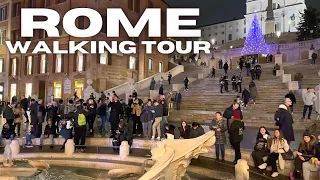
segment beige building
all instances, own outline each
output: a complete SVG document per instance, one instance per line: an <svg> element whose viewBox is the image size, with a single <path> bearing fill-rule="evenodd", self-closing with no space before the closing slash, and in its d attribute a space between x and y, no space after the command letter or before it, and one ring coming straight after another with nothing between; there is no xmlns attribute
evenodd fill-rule
<svg viewBox="0 0 320 180"><path fill-rule="evenodd" d="M83 39L72 37L64 32L62 26L62 20L58 27L60 34L60 38L48 38L46 34L43 30L35 30L33 38L21 38L20 33L20 19L21 7L40 8L48 8L53 9L59 12L61 17L69 10L74 8L85 7L94 9L100 13L104 20L106 19L106 8L121 7L131 22L136 23L146 8L151 7L162 8L162 19L165 19L165 10L168 6L164 1L160 0L12 0L6 1L0 0L0 99L9 100L14 96L34 96L46 100L50 98L58 99L61 98L65 100L70 97L76 92L79 97L83 97L83 91L87 86L86 82L89 78L93 80L93 87L99 92L126 82L132 75L132 71L135 80L138 81L159 72L168 71L168 56L161 54L154 49L154 52L150 55L145 54L145 48L139 45L137 49L137 54L133 55L113 54L106 52L103 54L89 54L87 55L79 53L66 55L56 54L41 54L33 55L31 52L39 40L46 41L47 45L52 45L52 41L59 41L61 49L68 49L68 41L73 41L80 42L84 40L91 41L97 41L102 40L108 42L130 40L137 42L144 40L149 40L145 29L139 38L129 38L123 28L120 28L120 38L106 38L106 25L104 24L100 33L95 37ZM32 41L30 48L30 52L26 54L9 54L4 43L4 39L9 39L13 44L16 41ZM87 28L90 22L86 17L79 17L75 22L78 28L82 29ZM158 41L166 39L165 34L165 24L162 26L164 34L162 38L152 39ZM84 48L90 51L90 43Z"/></svg>

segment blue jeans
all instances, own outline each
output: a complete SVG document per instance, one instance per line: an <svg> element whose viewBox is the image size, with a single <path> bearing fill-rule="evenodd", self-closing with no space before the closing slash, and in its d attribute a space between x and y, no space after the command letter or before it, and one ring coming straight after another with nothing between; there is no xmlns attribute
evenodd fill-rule
<svg viewBox="0 0 320 180"><path fill-rule="evenodd" d="M309 110L308 117L309 119L311 117L312 107L312 105L307 106L309 105L304 105L303 115L303 119L305 117L307 110Z"/></svg>
<svg viewBox="0 0 320 180"><path fill-rule="evenodd" d="M316 59L312 59L311 62L311 64L315 64Z"/></svg>
<svg viewBox="0 0 320 180"><path fill-rule="evenodd" d="M106 116L100 116L101 118L102 123L101 126L100 130L103 130L104 132L106 125Z"/></svg>
<svg viewBox="0 0 320 180"><path fill-rule="evenodd" d="M225 145L223 144L215 144L216 154L216 158L219 158L220 151L221 149L221 156L223 160L225 156Z"/></svg>
<svg viewBox="0 0 320 180"><path fill-rule="evenodd" d="M10 136L10 140L13 140L14 138L14 134L11 134ZM2 142L2 135L0 133L0 146Z"/></svg>
<svg viewBox="0 0 320 180"><path fill-rule="evenodd" d="M26 143L24 144L28 145L32 145L32 139L36 137L35 136L31 134L26 134Z"/></svg>
<svg viewBox="0 0 320 180"><path fill-rule="evenodd" d="M250 76L250 68L246 68L246 72L247 76Z"/></svg>

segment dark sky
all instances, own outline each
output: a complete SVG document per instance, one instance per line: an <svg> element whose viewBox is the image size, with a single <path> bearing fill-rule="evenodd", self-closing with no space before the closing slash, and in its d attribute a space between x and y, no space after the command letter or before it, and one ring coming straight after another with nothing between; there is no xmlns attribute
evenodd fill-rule
<svg viewBox="0 0 320 180"><path fill-rule="evenodd" d="M200 8L200 17L198 17L197 21L197 25L200 26L211 24L219 22L231 20L234 18L243 18L246 11L246 9L245 4L246 0L164 0L172 7L193 7ZM312 6L316 8L320 9L320 0L306 0L307 6Z"/></svg>

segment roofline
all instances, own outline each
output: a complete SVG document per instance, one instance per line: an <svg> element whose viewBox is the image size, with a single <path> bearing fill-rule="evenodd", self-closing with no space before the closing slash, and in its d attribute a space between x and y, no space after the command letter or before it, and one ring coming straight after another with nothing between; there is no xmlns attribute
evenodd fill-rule
<svg viewBox="0 0 320 180"><path fill-rule="evenodd" d="M196 27L199 28L205 27L209 26L219 24L230 22L239 20L244 19L246 18L244 17L242 18L238 18L230 20L218 22L216 23L211 23L206 25L198 26Z"/></svg>

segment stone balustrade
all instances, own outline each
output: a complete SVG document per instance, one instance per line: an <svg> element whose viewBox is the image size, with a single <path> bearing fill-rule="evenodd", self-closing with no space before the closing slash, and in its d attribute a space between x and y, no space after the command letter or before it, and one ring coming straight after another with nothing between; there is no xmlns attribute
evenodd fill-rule
<svg viewBox="0 0 320 180"><path fill-rule="evenodd" d="M151 150L152 155L152 159L156 162L150 169L147 173L142 176L139 180L156 180L160 179L173 180L181 179L186 173L186 169L190 163L192 158L196 158L202 154L208 153L210 147L214 146L215 140L214 131L210 131L203 135L194 139L189 139L183 140L179 139L173 140L166 140L162 142L157 142L157 147Z"/></svg>
<svg viewBox="0 0 320 180"><path fill-rule="evenodd" d="M277 78L278 76L282 76L284 74L284 70L277 70L276 73Z"/></svg>
<svg viewBox="0 0 320 180"><path fill-rule="evenodd" d="M286 83L291 81L291 74L283 74L281 77L281 79L282 83Z"/></svg>

